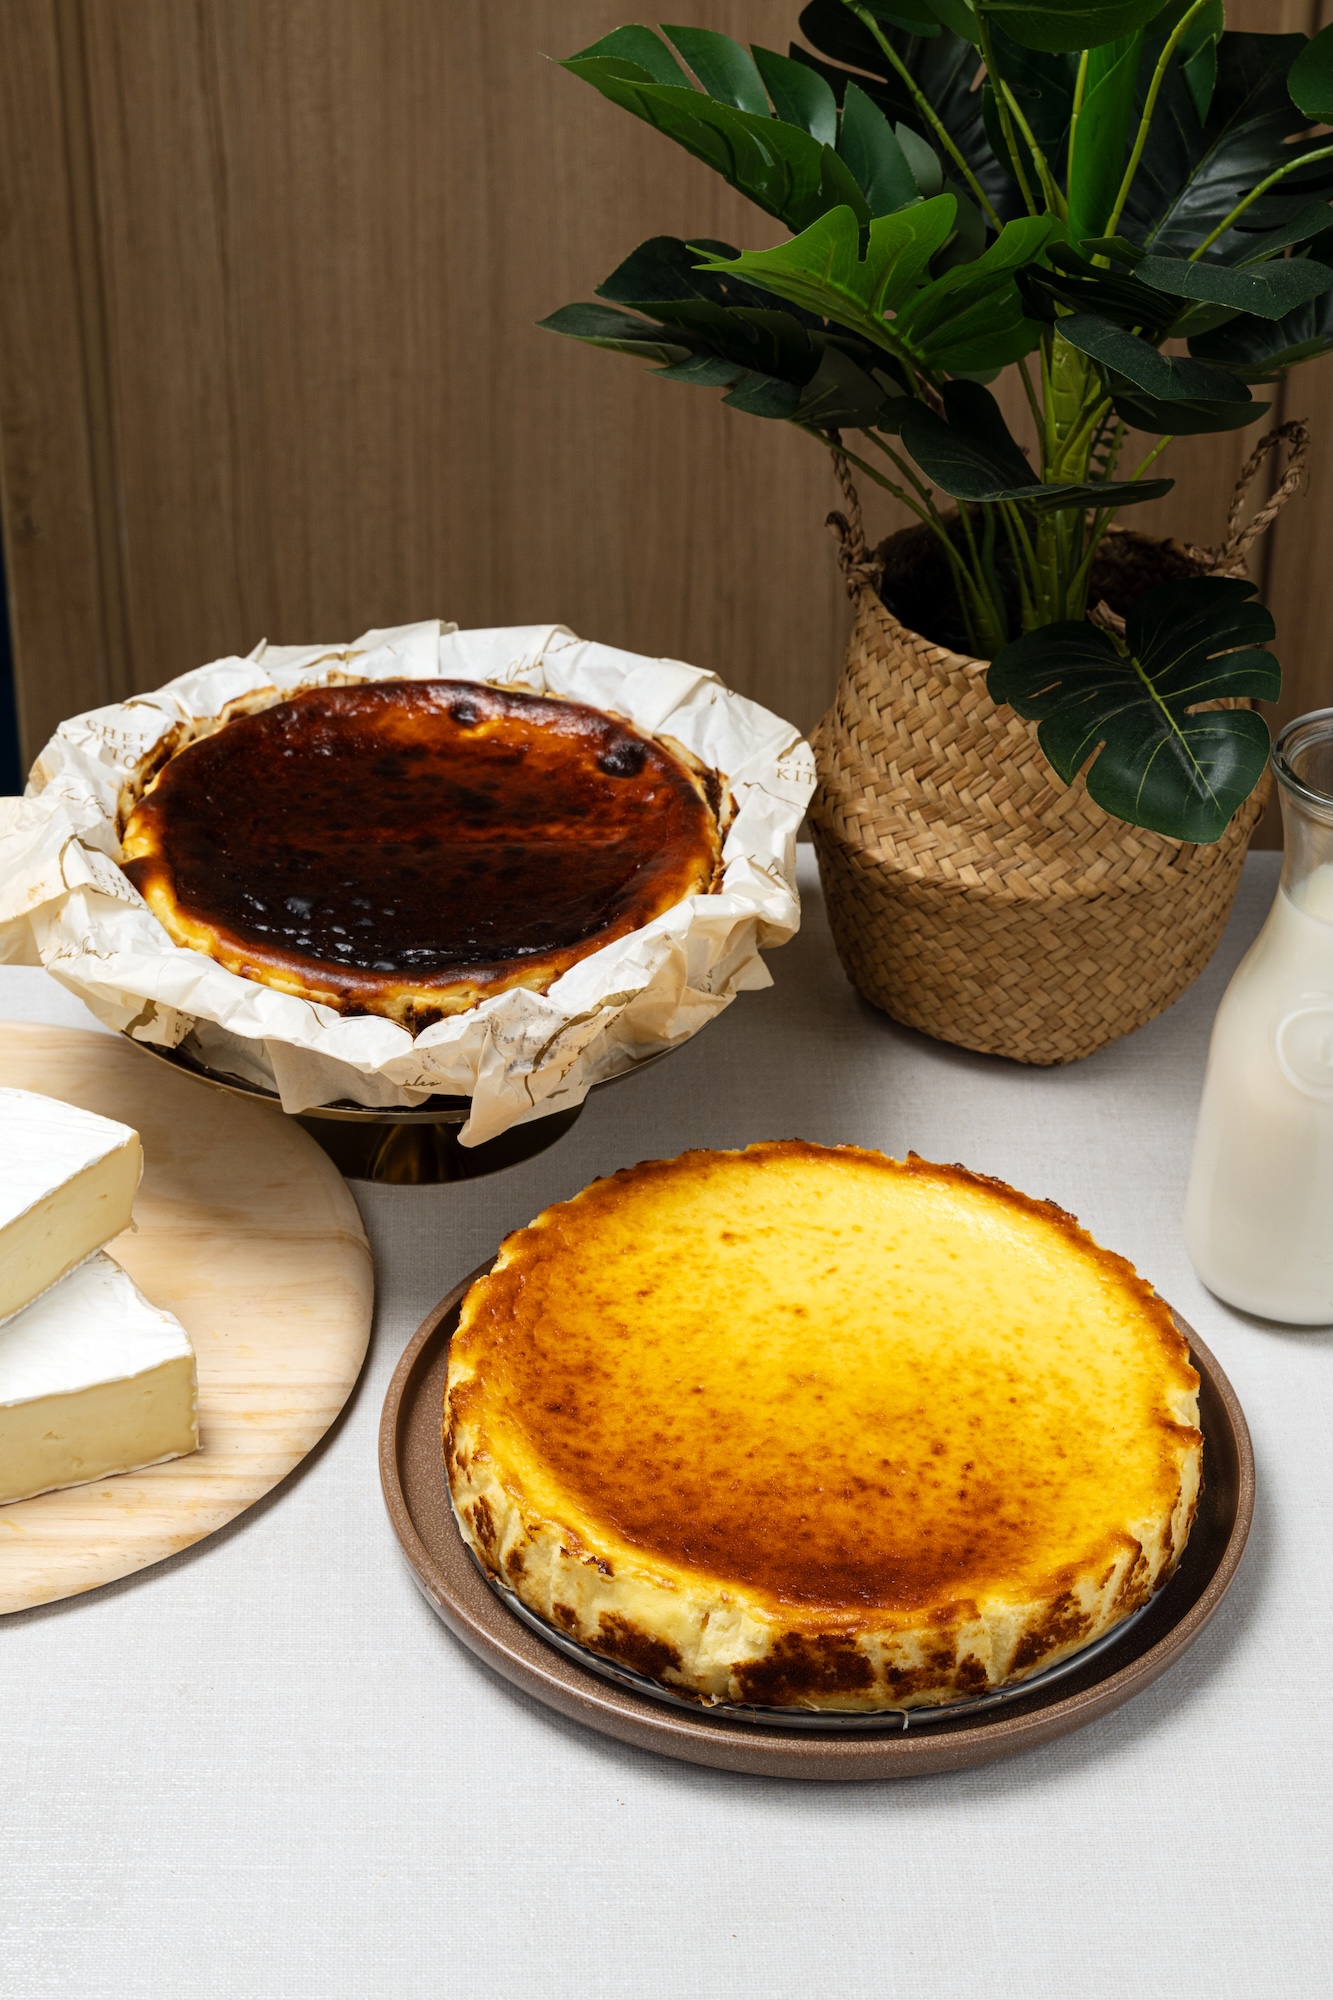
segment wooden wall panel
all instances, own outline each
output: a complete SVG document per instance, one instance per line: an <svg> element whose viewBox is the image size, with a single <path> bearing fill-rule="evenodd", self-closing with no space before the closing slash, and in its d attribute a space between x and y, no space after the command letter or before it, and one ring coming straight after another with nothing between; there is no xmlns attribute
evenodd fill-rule
<svg viewBox="0 0 1333 2000"><path fill-rule="evenodd" d="M74 202L73 183L89 191L86 110L68 88L79 62L52 0L9 0L0 21L0 132L3 136L3 174L0 178L0 496L22 739L29 758L61 715L111 699L125 688L111 455L106 412L103 330L87 201Z"/></svg>
<svg viewBox="0 0 1333 2000"><path fill-rule="evenodd" d="M719 409L717 398L646 380L637 368L536 330L537 318L591 288L643 236L662 230L736 237L764 221L710 175L542 59L586 44L621 18L619 4L486 5L484 0L234 0L224 5L137 0L135 7L87 4L85 18L134 679L143 686L255 638L347 638L368 625L440 613L469 624L558 619L612 641L701 660L807 722L826 700L842 624L839 588L820 525L834 494L828 465L805 439ZM754 1L684 11L746 37L772 26L772 10Z"/></svg>
<svg viewBox="0 0 1333 2000"><path fill-rule="evenodd" d="M658 231L762 245L779 232L702 167L543 59L581 47L635 12L619 0L79 0L6 0L1 13L0 442L25 741L30 755L63 714L267 637L281 641L348 638L365 627L441 613L469 625L559 619L592 636L713 666L733 684L808 726L827 702L848 618L823 519L836 494L827 461L808 439L722 408L715 395L655 382L640 366L537 331L536 319L591 289L641 239ZM1327 415L1313 490L1285 516L1268 560L1293 711L1328 699ZM1245 435L1183 442L1169 455L1178 493L1156 510L1161 525L1200 541L1218 539ZM702 0L674 16L781 47L798 9L769 0ZM1237 25L1304 25L1312 0L1232 0ZM1294 414L1328 392L1307 369L1286 392ZM892 524L877 495L871 525Z"/></svg>

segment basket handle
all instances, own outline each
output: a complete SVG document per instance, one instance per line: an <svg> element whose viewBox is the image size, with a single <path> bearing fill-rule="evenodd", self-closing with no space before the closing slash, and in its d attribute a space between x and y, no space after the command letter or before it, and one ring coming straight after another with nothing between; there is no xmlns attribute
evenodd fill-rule
<svg viewBox="0 0 1333 2000"><path fill-rule="evenodd" d="M831 511L826 518L826 525L834 535L839 565L843 572L849 596L856 602L864 588L876 593L882 572L882 564L867 547L859 499L845 454L839 447L833 453L834 468L844 499L847 512Z"/></svg>
<svg viewBox="0 0 1333 2000"><path fill-rule="evenodd" d="M1209 574L1233 576L1243 571L1246 554L1255 541L1267 530L1288 500L1303 482L1310 435L1308 423L1291 419L1265 434L1258 442L1237 478L1228 518L1226 540L1214 549L1184 543L1185 552ZM1240 526L1248 491L1262 464L1281 441L1287 443L1287 466L1278 487L1245 527Z"/></svg>
<svg viewBox="0 0 1333 2000"><path fill-rule="evenodd" d="M1304 420L1289 420L1262 436L1243 466L1235 484L1224 541L1214 548L1185 542L1177 545L1205 575L1235 577L1244 575L1246 557L1253 544L1266 532L1286 503L1303 483L1311 430ZM1241 523L1249 490L1262 464L1281 442L1287 445L1287 464L1281 480L1269 499L1243 528ZM1125 620L1103 600L1088 613L1093 622L1124 636Z"/></svg>

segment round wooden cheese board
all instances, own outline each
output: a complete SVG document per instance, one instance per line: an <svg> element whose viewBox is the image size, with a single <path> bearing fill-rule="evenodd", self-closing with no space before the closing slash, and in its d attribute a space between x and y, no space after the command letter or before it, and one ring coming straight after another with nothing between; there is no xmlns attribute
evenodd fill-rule
<svg viewBox="0 0 1333 2000"><path fill-rule="evenodd" d="M374 1290L370 1253L357 1207L341 1175L314 1141L280 1111L224 1094L157 1063L120 1037L85 1030L0 1022L0 1085L39 1091L133 1125L141 1134L146 1168L135 1206L135 1227L106 1246L149 1299L178 1316L196 1349L201 1447L197 1453L146 1469L0 1506L0 1613L18 1611L95 1588L171 1556L233 1520L298 1466L337 1417L359 1376L369 1337Z"/></svg>

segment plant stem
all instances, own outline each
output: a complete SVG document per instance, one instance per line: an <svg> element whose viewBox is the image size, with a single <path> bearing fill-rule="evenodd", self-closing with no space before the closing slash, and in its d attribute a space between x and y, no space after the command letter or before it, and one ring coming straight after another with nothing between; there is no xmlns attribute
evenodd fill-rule
<svg viewBox="0 0 1333 2000"><path fill-rule="evenodd" d="M1043 476L1055 460L1057 439L1053 372L1054 360L1054 331L1043 332L1041 343L1042 393L1043 413L1041 427L1041 440L1043 460Z"/></svg>
<svg viewBox="0 0 1333 2000"><path fill-rule="evenodd" d="M979 552L977 548L968 504L961 500L958 504L958 514L963 533L967 544L972 570L980 588L982 572Z"/></svg>
<svg viewBox="0 0 1333 2000"><path fill-rule="evenodd" d="M1048 209L1061 220L1067 220L1068 214L1067 204L1052 175L1045 157L1009 85L999 78L998 85L1030 149Z"/></svg>
<svg viewBox="0 0 1333 2000"><path fill-rule="evenodd" d="M1123 420L1117 418L1110 432L1105 459L1102 469L1103 476L1109 479L1113 477L1126 434L1126 427Z"/></svg>
<svg viewBox="0 0 1333 2000"><path fill-rule="evenodd" d="M1092 362L1058 335L1058 326L1042 337L1044 431L1042 477L1045 484L1083 483L1088 479L1092 452L1111 407ZM1010 531L1028 563L1032 580L1031 605L1024 608L1024 629L1069 615L1074 578L1085 556L1089 510L1085 507L1070 507L1037 514L1030 533L1026 517L1016 519Z"/></svg>
<svg viewBox="0 0 1333 2000"><path fill-rule="evenodd" d="M1174 433L1162 436L1131 474L1130 483L1137 482L1165 448L1174 441Z"/></svg>
<svg viewBox="0 0 1333 2000"><path fill-rule="evenodd" d="M994 56L993 41L986 17L983 12L977 16L981 47L989 79L993 87L1002 130L1018 186L1029 214L1034 216L1039 213L1024 171L1015 136L1002 76ZM1207 0L1196 0L1196 4L1205 4Z"/></svg>
<svg viewBox="0 0 1333 2000"><path fill-rule="evenodd" d="M929 497L924 507L906 491L879 471L875 466L847 447L845 440L832 438L825 431L811 430L807 434L814 436L832 452L839 452L875 483L888 492L930 529L943 544L953 564L959 566L959 558Z"/></svg>
<svg viewBox="0 0 1333 2000"><path fill-rule="evenodd" d="M925 525L936 526L930 514L904 490L884 475L872 464L850 450L840 436L835 439L826 432L797 425L822 443L831 453L838 452L917 516Z"/></svg>
<svg viewBox="0 0 1333 2000"><path fill-rule="evenodd" d="M1072 185L1078 124L1084 102L1089 64L1090 51L1085 50L1081 53L1077 71L1072 105L1066 156L1067 163L1066 180Z"/></svg>
<svg viewBox="0 0 1333 2000"><path fill-rule="evenodd" d="M978 581L978 592L987 601L991 631L989 658L998 650L995 639L1002 645L1007 637L1007 619L1002 595L993 564L994 530L993 509L984 508L983 544L981 552L977 548L970 510L966 502L959 501L959 517L967 544L974 574Z"/></svg>
<svg viewBox="0 0 1333 2000"><path fill-rule="evenodd" d="M1246 195L1217 227L1191 252L1187 261L1197 261L1229 229L1242 214L1270 188L1289 174L1310 163L1333 156L1333 146L1326 146L1304 155L1277 169Z"/></svg>
<svg viewBox="0 0 1333 2000"><path fill-rule="evenodd" d="M993 507L984 507L983 512L982 562L993 601L998 608L1001 623L1005 626L1007 635L1007 614L1003 595L994 565L994 556L997 521L997 510Z"/></svg>
<svg viewBox="0 0 1333 2000"><path fill-rule="evenodd" d="M1107 508L1094 517L1084 554L1070 580L1069 596L1072 615L1078 617L1086 616L1088 590L1096 552L1116 511Z"/></svg>
<svg viewBox="0 0 1333 2000"><path fill-rule="evenodd" d="M882 474L875 466L848 448L845 442L817 429L797 425L819 440L831 452L841 451L846 459L905 506L934 534L949 562L969 642L978 656L991 658L1007 640L1007 631L1002 619L997 622L994 608L978 582L970 573L933 506L927 511L902 488Z"/></svg>
<svg viewBox="0 0 1333 2000"><path fill-rule="evenodd" d="M1033 629L1038 622L1033 594L1036 584L1035 559L1016 507L1011 503L998 503L997 510L1003 522L1017 578L1020 601L1020 623L1024 631Z"/></svg>
<svg viewBox="0 0 1333 2000"><path fill-rule="evenodd" d="M1028 370L1026 357L1020 357L1017 364L1029 406L1036 422L1039 441L1043 435L1045 422L1044 412L1038 399Z"/></svg>
<svg viewBox="0 0 1333 2000"><path fill-rule="evenodd" d="M1102 233L1108 237L1115 234L1147 141L1156 103L1171 59L1190 22L1211 0L1194 0L1168 37L1154 71L1129 159L1111 214Z"/></svg>
<svg viewBox="0 0 1333 2000"><path fill-rule="evenodd" d="M912 485L925 504L934 512L931 490L926 485L912 465L906 461L876 432L862 429L861 435L890 458L899 471Z"/></svg>
<svg viewBox="0 0 1333 2000"><path fill-rule="evenodd" d="M1088 456L1096 427L1110 407L1092 362L1060 336L1058 326L1052 330L1046 396L1052 444L1043 467L1043 477L1048 483L1079 482L1087 478Z"/></svg>
<svg viewBox="0 0 1333 2000"><path fill-rule="evenodd" d="M1085 551L1070 580L1071 615L1079 617L1086 615L1088 594L1092 570L1099 547L1119 511L1117 507L1107 507L1097 512L1091 519Z"/></svg>
<svg viewBox="0 0 1333 2000"><path fill-rule="evenodd" d="M844 0L844 5L869 31L904 82L915 104L953 161L973 195L996 231L1001 228L1000 218L936 110L922 91L874 16L854 0Z"/></svg>
<svg viewBox="0 0 1333 2000"><path fill-rule="evenodd" d="M1061 456L1066 463L1070 460L1083 460L1082 469L1078 477L1086 476L1096 434L1111 409L1110 398L1101 401L1092 408L1078 430L1066 441Z"/></svg>
<svg viewBox="0 0 1333 2000"><path fill-rule="evenodd" d="M1099 547L1120 509L1113 506L1099 511L1093 518L1085 552L1070 581L1070 595L1074 615L1081 616L1085 614L1092 567ZM1138 480L1174 438L1166 434L1149 451L1131 476L1131 482ZM1114 454L1109 463L1108 476L1121 447L1125 433L1124 423L1118 421L1114 444Z"/></svg>

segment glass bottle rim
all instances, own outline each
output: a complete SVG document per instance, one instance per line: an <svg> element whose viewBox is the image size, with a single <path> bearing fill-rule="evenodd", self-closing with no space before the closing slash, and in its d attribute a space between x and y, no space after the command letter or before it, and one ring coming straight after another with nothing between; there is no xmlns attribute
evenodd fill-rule
<svg viewBox="0 0 1333 2000"><path fill-rule="evenodd" d="M1333 818L1333 794L1315 787L1297 773L1291 759L1311 743L1326 741L1333 744L1333 706L1313 711L1289 721L1279 732L1273 745L1271 756L1272 768L1283 788L1322 818Z"/></svg>

